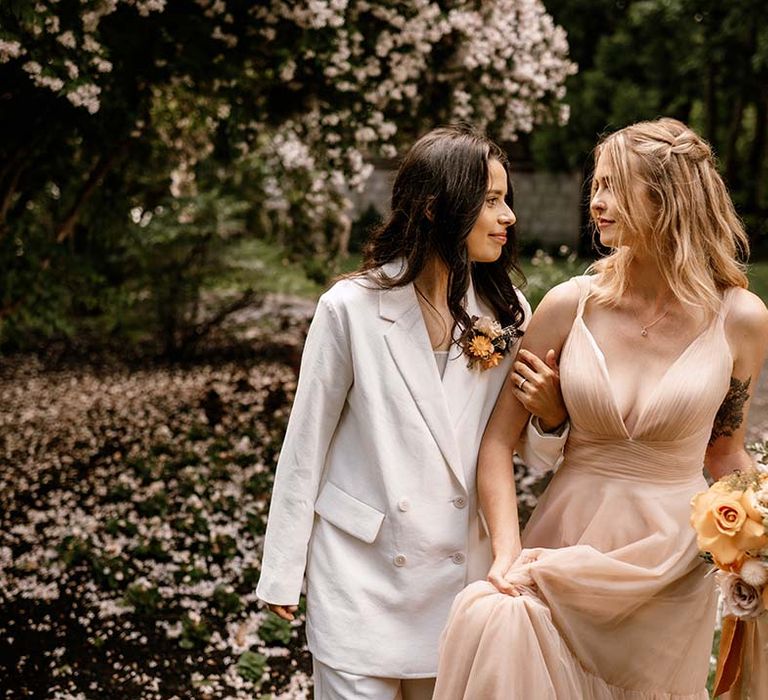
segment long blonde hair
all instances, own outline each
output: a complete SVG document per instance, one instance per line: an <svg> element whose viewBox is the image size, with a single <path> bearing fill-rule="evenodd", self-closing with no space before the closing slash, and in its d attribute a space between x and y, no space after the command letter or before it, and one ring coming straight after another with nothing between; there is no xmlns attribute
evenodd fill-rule
<svg viewBox="0 0 768 700"><path fill-rule="evenodd" d="M721 291L733 286L747 288L746 261L749 251L748 238L723 181L717 171L710 145L683 123L670 117L633 124L605 137L595 149L595 165L600 157L606 157L611 167L611 186L616 205L616 219L619 238L614 251L591 266L589 271L601 274L601 284L595 290L596 300L612 305L627 288L629 266L634 256L634 249L621 242L629 237L638 242L658 261L663 277L679 302L715 313L721 304ZM634 186L635 181L644 184L645 192Z"/></svg>

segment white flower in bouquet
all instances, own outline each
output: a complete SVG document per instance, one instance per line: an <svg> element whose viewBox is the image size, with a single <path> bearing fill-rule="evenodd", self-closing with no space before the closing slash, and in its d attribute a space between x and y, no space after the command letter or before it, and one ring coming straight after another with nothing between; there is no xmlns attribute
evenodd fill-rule
<svg viewBox="0 0 768 700"><path fill-rule="evenodd" d="M725 615L731 615L741 619L749 619L756 618L765 611L760 590L746 582L740 575L719 571L717 575L723 601L723 611Z"/></svg>
<svg viewBox="0 0 768 700"><path fill-rule="evenodd" d="M753 499L753 507L764 517L764 525L766 520L768 520L768 480L761 487L761 488L754 492Z"/></svg>
<svg viewBox="0 0 768 700"><path fill-rule="evenodd" d="M475 330L493 340L501 334L503 329L499 322L489 317L484 316L479 318L474 322L473 326Z"/></svg>
<svg viewBox="0 0 768 700"><path fill-rule="evenodd" d="M748 584L757 589L761 589L768 581L768 570L765 563L757 559L750 558L743 563L740 572L741 578Z"/></svg>

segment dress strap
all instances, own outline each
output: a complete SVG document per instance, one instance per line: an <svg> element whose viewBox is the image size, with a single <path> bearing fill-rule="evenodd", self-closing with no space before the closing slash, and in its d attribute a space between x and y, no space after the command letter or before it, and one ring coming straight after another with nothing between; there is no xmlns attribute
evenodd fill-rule
<svg viewBox="0 0 768 700"><path fill-rule="evenodd" d="M580 318L582 317L586 302L591 294L592 276L588 275L583 275L572 278L579 288L580 294L576 314L576 318Z"/></svg>
<svg viewBox="0 0 768 700"><path fill-rule="evenodd" d="M730 287L723 292L719 313L719 320L724 321L730 310L735 293L738 287Z"/></svg>

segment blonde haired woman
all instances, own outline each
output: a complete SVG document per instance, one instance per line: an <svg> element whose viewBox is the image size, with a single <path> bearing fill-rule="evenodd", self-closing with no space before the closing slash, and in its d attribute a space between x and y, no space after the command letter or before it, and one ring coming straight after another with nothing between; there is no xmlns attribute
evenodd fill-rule
<svg viewBox="0 0 768 700"><path fill-rule="evenodd" d="M492 416L481 447L478 474L479 498L491 532L494 561L487 581L472 584L456 598L443 639L435 699L704 700L715 615L715 587L706 564L699 559L689 514L691 496L706 488L703 466L715 477L752 465L743 445L746 417L768 342L768 310L748 287L741 258L747 251L747 239L706 143L680 121L663 119L633 125L606 137L597 147L590 209L601 240L613 252L593 266L592 273L555 287L540 304L525 335L524 346L539 356L552 346L560 357L561 387L572 424L564 461L536 509L519 545L511 454L528 415L520 405L532 372L516 363Z"/></svg>

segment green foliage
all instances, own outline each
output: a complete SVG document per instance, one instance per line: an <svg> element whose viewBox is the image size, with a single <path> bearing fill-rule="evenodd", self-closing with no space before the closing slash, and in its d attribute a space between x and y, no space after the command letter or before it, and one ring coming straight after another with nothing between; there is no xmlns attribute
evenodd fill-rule
<svg viewBox="0 0 768 700"><path fill-rule="evenodd" d="M542 250L538 250L529 261L523 261L522 265L527 281L524 293L532 308L536 308L543 297L551 288L577 275L583 274L588 264L587 262L578 258L575 253L570 251L566 246L562 246L555 257Z"/></svg>
<svg viewBox="0 0 768 700"><path fill-rule="evenodd" d="M225 617L241 611L243 607L243 605L239 595L225 586L220 585L215 588L213 596L213 601L215 606Z"/></svg>
<svg viewBox="0 0 768 700"><path fill-rule="evenodd" d="M57 548L61 560L66 567L73 567L81 562L90 560L91 550L89 544L85 541L75 536L67 536L62 541Z"/></svg>
<svg viewBox="0 0 768 700"><path fill-rule="evenodd" d="M212 633L208 623L204 617L191 613L183 616L182 621L182 630L178 645L183 649L188 650L204 647L210 640Z"/></svg>
<svg viewBox="0 0 768 700"><path fill-rule="evenodd" d="M754 262L749 265L748 275L749 279L749 289L759 296L764 302L768 304L768 262Z"/></svg>
<svg viewBox="0 0 768 700"><path fill-rule="evenodd" d="M92 555L90 560L90 564L93 578L101 587L107 590L119 590L124 586L131 573L129 562L119 557L115 557Z"/></svg>
<svg viewBox="0 0 768 700"><path fill-rule="evenodd" d="M84 339L118 348L137 347L183 358L232 312L255 299L255 289L315 292L340 270L335 260L346 255L350 226L347 194L365 181L369 156L391 157L418 132L441 121L466 116L510 139L543 120L560 118L561 83L572 70L565 42L540 5L524 12L513 3L488 2L480 9L462 2L334 3L314 18L290 3L100 0L0 3L0 82L3 86L3 108L0 112L0 350L37 349L50 340ZM260 265L239 265L238 245L257 237L268 248ZM303 262L304 273L288 279L285 260ZM512 23L517 31L507 38L490 27Z"/></svg>
<svg viewBox="0 0 768 700"><path fill-rule="evenodd" d="M134 583L127 588L124 599L127 605L133 606L137 614L147 617L152 617L156 615L160 608L162 602L162 598L156 586L148 586L142 583Z"/></svg>
<svg viewBox="0 0 768 700"><path fill-rule="evenodd" d="M275 642L279 642L283 644L288 644L292 636L292 629L290 623L271 612L259 628L259 636L265 643L269 644Z"/></svg>
<svg viewBox="0 0 768 700"><path fill-rule="evenodd" d="M249 651L245 651L239 658L237 664L237 670L239 675L244 679L253 683L260 682L267 666L267 657L261 654Z"/></svg>
<svg viewBox="0 0 768 700"><path fill-rule="evenodd" d="M133 554L136 558L141 559L153 560L160 562L169 561L172 557L166 550L161 541L157 537L152 537L144 541L134 548ZM139 511L142 516L147 517L153 517L162 513L153 509L151 509L143 512Z"/></svg>
<svg viewBox="0 0 768 700"><path fill-rule="evenodd" d="M713 146L719 158L720 167L759 254L768 251L768 93L764 88L768 81L768 17L762 0L741 0L723 3L716 0L636 0L628 3L611 0L547 0L547 9L568 33L571 56L579 65L579 72L566 81L571 118L564 128L544 126L533 133L529 146L538 167L580 171L589 158L598 136L636 121L664 115L679 118L698 130Z"/></svg>
<svg viewBox="0 0 768 700"><path fill-rule="evenodd" d="M205 327L205 318L216 313L202 308L202 294L205 283L225 267L224 254L233 239L243 232L246 204L214 189L194 197L170 199L148 211L136 206L131 213L135 225L125 250L124 267L135 270L135 275L130 281L143 308L149 303L154 323L154 334L162 340L163 351L170 356L177 355L197 340ZM141 295L142 289L149 293L146 298ZM251 299L247 289L244 299Z"/></svg>

